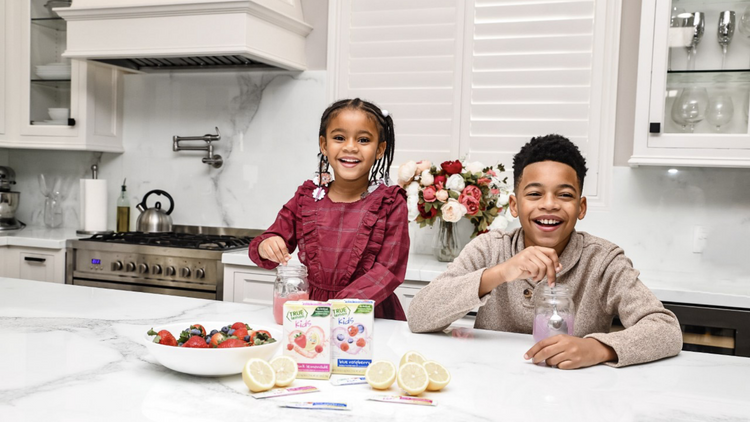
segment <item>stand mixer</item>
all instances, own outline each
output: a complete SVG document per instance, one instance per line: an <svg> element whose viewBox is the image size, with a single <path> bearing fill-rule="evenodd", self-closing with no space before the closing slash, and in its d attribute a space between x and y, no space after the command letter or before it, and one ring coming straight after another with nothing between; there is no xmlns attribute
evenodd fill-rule
<svg viewBox="0 0 750 422"><path fill-rule="evenodd" d="M16 184L15 179L15 172L9 167L0 166L0 231L15 230L25 227L25 224L15 218L15 212L18 207L20 196L19 192L11 191L11 185Z"/></svg>

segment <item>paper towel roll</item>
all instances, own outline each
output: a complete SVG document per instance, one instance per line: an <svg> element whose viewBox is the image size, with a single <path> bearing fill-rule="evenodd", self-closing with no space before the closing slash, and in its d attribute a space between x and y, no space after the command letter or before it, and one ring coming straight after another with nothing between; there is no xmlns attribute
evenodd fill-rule
<svg viewBox="0 0 750 422"><path fill-rule="evenodd" d="M81 221L81 230L86 232L103 231L107 231L107 184L106 180L98 179L80 179L80 199Z"/></svg>

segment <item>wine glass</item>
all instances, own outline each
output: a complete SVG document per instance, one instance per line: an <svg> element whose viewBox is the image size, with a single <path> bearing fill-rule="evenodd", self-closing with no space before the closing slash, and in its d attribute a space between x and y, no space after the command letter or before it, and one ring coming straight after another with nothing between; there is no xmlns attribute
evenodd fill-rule
<svg viewBox="0 0 750 422"><path fill-rule="evenodd" d="M718 42L722 49L722 56L721 69L725 69L725 63L728 47L733 37L735 28L735 12L731 11L722 11L719 16L718 29L717 36L718 34Z"/></svg>
<svg viewBox="0 0 750 422"><path fill-rule="evenodd" d="M741 35L743 40L750 42L750 6L747 6L740 17L739 22L737 28Z"/></svg>
<svg viewBox="0 0 750 422"><path fill-rule="evenodd" d="M678 94L676 95L671 108L670 116L675 123L680 126L680 127L684 132L687 126L687 122L682 116L681 110L681 106L679 102L679 98L681 97L683 90L680 90Z"/></svg>
<svg viewBox="0 0 750 422"><path fill-rule="evenodd" d="M714 95L710 100L706 113L706 120L716 127L717 131L721 131L721 126L725 125L731 121L733 117L734 109L733 101L731 96L727 94Z"/></svg>
<svg viewBox="0 0 750 422"><path fill-rule="evenodd" d="M706 89L702 87L693 86L684 89L680 96L678 97L673 106L678 108L674 111L678 114L680 121L684 121L683 130L688 130L692 133L694 130L694 125L702 121L705 117L706 110L708 103L708 97Z"/></svg>
<svg viewBox="0 0 750 422"><path fill-rule="evenodd" d="M681 18L678 16L685 13L685 11L682 7L672 6L671 10L670 23L670 28L680 28L684 27L686 23L684 18ZM672 59L672 44L668 51L668 70L672 69L671 65ZM674 30L670 29L670 34Z"/></svg>
<svg viewBox="0 0 750 422"><path fill-rule="evenodd" d="M687 47L688 58L687 65L689 70L693 70L695 67L695 56L697 53L697 47L703 36L705 28L705 14L702 12L696 12L692 14L692 19L688 19L688 26L693 26L693 35L692 42Z"/></svg>

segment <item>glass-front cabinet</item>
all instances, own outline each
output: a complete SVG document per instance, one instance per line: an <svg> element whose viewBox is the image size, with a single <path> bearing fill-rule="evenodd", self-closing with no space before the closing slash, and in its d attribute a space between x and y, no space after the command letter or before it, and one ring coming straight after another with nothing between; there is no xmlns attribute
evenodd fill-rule
<svg viewBox="0 0 750 422"><path fill-rule="evenodd" d="M6 42L6 54L4 68L9 87L7 103L9 109L5 115L7 131L0 138L0 147L87 150L117 152L122 152L122 70L83 61L69 59L64 56L67 42L67 22L56 13L55 8L70 7L72 0L32 0L16 1L0 0L0 4L5 12L4 26L10 42Z"/></svg>
<svg viewBox="0 0 750 422"><path fill-rule="evenodd" d="M630 165L656 165L722 167L750 167L750 132L748 122L750 111L750 0L738 1L704 0L643 0L642 5L634 141L634 149Z"/></svg>

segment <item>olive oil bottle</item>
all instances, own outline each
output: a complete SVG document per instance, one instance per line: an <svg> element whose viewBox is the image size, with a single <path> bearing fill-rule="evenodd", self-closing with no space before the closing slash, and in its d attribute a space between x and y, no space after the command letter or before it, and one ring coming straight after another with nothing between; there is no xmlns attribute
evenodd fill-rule
<svg viewBox="0 0 750 422"><path fill-rule="evenodd" d="M126 190L126 179L124 179L123 184L121 188L121 193L118 198L117 203L116 230L118 232L130 232L130 202Z"/></svg>

